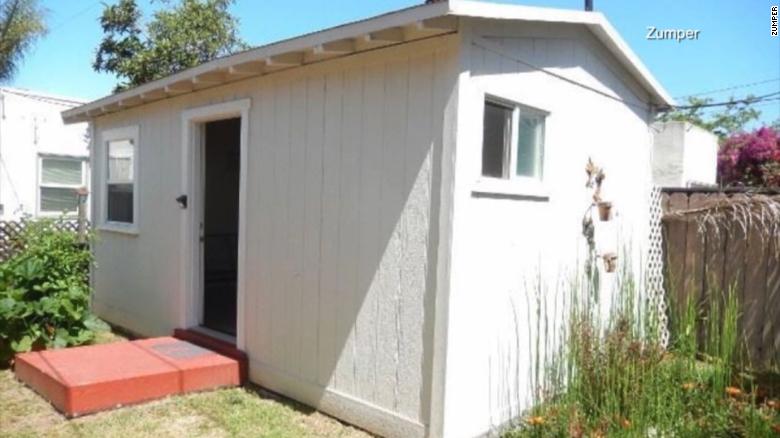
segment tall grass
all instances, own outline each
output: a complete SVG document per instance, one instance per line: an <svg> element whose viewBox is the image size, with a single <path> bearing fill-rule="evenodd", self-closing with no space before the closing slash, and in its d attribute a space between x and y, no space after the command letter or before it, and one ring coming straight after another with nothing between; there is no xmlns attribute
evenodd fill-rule
<svg viewBox="0 0 780 438"><path fill-rule="evenodd" d="M702 305L691 298L682 303L671 303L671 336L669 348L663 348L658 335L659 316L640 294L636 282L629 269L623 268L618 275L617 288L608 318L604 319L586 292L591 286L580 282L570 282L568 317L558 350L544 363L543 378L537 378L535 383L543 388L534 408L513 428L504 434L508 437L711 437L724 436L749 437L776 436L773 427L779 430L778 402L759 397L751 382L741 370L737 354L740 344L737 328L739 304L734 289L708 295L724 299L712 299ZM536 329L536 346L546 342L537 338L544 333ZM537 351L534 357L538 360L545 355Z"/></svg>

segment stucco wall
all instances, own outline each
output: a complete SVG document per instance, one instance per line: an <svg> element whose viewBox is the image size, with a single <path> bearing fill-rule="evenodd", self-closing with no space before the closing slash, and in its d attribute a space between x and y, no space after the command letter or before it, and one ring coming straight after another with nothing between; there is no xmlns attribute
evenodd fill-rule
<svg viewBox="0 0 780 438"><path fill-rule="evenodd" d="M3 206L3 213L0 217L5 220L17 219L26 215L34 216L38 214L39 193L38 186L39 158L40 154L64 155L85 158L89 156L87 122L64 126L60 112L75 106L44 97L26 96L17 93L0 90L0 160L0 202Z"/></svg>
<svg viewBox="0 0 780 438"><path fill-rule="evenodd" d="M452 250L444 412L444 435L448 437L469 437L484 434L530 407L538 339L542 349L551 344L553 331L566 321L561 300L565 288L555 288L567 282L585 254L586 245L581 233L582 218L590 202L584 170L588 157L605 168L604 199L614 202L617 219L608 226L597 225L597 245L605 252L627 244L639 245L646 235L647 197L650 180L650 134L648 128L648 96L583 26L472 20L463 24L462 73L459 83L458 131L453 208ZM486 93L549 112L545 132L543 193L527 192L508 186L485 190L480 175L483 106ZM561 75L604 93L611 98L544 73L539 68ZM612 277L604 274L603 301L609 303ZM544 289L539 292L536 286L540 278Z"/></svg>
<svg viewBox="0 0 780 438"><path fill-rule="evenodd" d="M717 184L717 161L718 141L715 135L704 129L686 122L666 122L653 124L654 135L653 158L653 176L655 184L664 187L688 187L692 184Z"/></svg>
<svg viewBox="0 0 780 438"><path fill-rule="evenodd" d="M95 132L131 125L140 126L138 236L101 231L96 247L95 308L106 319L146 335L169 334L179 319L180 209L173 200L181 192L182 110L220 102L250 98L247 172L246 295L243 316L251 380L376 432L390 436L423 436L428 418L431 328L426 315L433 312L433 279L431 273L435 260L430 229L438 219L432 212L436 155L440 154L444 107L455 83L456 46L452 37L442 37L269 75L158 102L97 119ZM97 164L103 160L104 148L98 145L93 158ZM98 168L93 181L102 179Z"/></svg>

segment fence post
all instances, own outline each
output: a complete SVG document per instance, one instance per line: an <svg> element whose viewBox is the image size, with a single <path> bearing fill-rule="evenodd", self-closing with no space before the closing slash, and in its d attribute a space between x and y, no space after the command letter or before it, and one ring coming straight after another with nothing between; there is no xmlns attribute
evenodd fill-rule
<svg viewBox="0 0 780 438"><path fill-rule="evenodd" d="M78 239L79 243L84 244L86 241L86 230L87 226L86 213L86 203L88 196L89 192L86 187L82 187L77 190L78 200Z"/></svg>

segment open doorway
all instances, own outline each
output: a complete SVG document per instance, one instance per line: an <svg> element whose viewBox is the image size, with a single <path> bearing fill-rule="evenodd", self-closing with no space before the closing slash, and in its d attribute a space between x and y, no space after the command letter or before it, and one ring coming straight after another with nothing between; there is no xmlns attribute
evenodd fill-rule
<svg viewBox="0 0 780 438"><path fill-rule="evenodd" d="M236 336L238 265L239 216L241 118L233 118L205 123L202 159L203 203L201 228L203 301L202 326L232 336Z"/></svg>

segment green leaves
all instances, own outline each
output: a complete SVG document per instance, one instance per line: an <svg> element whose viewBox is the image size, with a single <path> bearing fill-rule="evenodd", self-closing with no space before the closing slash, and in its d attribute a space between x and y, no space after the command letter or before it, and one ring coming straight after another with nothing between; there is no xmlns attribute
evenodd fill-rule
<svg viewBox="0 0 780 438"><path fill-rule="evenodd" d="M0 81L6 81L11 79L20 62L35 41L46 33L46 27L44 21L44 10L37 0L0 0Z"/></svg>
<svg viewBox="0 0 780 438"><path fill-rule="evenodd" d="M28 335L24 335L19 339L11 342L11 347L14 352L21 352L30 351L32 347L33 343L33 339Z"/></svg>
<svg viewBox="0 0 780 438"><path fill-rule="evenodd" d="M101 20L104 37L98 48L93 66L94 71L113 73L121 79L115 90L119 91L139 85L200 64L220 56L224 56L246 48L238 33L238 21L228 10L234 0L180 0L175 7L167 7L157 10L148 24L143 27L141 11L134 0L121 0L113 5L106 5Z"/></svg>
<svg viewBox="0 0 780 438"><path fill-rule="evenodd" d="M14 353L26 351L39 347L59 348L86 343L93 339L95 331L108 329L105 324L89 312L89 301L90 291L88 279L88 270L93 261L89 248L79 244L74 233L59 230L51 221L43 220L29 223L19 242L24 249L15 256L0 265L0 362L8 361Z"/></svg>

